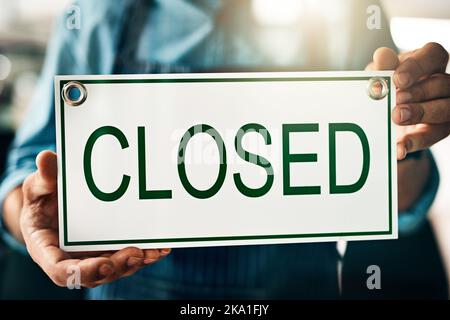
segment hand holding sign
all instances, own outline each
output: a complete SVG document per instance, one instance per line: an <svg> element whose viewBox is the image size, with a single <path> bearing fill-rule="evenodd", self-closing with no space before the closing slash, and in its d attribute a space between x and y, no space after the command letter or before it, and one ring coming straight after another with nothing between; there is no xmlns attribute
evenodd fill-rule
<svg viewBox="0 0 450 320"><path fill-rule="evenodd" d="M447 51L440 45L436 43L428 43L423 48L397 55L392 50L385 48L378 49L374 54L374 60L367 68L372 70L396 69L393 80L398 90L397 95L397 105L392 116L395 123L403 127L403 134L399 136L397 147L398 160L403 159L407 153L427 148L448 136L450 132L450 75L445 72L449 56Z"/></svg>
<svg viewBox="0 0 450 320"><path fill-rule="evenodd" d="M57 173L57 164L56 153L45 151L39 154L36 161L38 170L27 178L23 185L23 192L24 202L20 222L22 234L28 250L33 259L48 275L55 283L61 286L66 286L66 280L69 276L68 271L77 265L81 273L81 285L85 287L94 287L133 274L144 266L157 261L169 253L170 249L154 250L146 250L130 247L114 252L66 253L59 248L58 237Z"/></svg>

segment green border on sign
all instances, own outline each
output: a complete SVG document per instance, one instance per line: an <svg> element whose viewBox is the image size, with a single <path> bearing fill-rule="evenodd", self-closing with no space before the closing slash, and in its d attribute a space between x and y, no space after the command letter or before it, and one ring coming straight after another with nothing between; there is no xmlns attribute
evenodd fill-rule
<svg viewBox="0 0 450 320"><path fill-rule="evenodd" d="M298 238L333 237L352 236L392 235L392 184L391 180L392 176L391 159L391 119L390 115L391 103L391 85L389 77L382 77L387 81L389 89L388 96L387 112L388 130L388 176L389 184L388 188L389 206L389 229L385 231L347 232L325 233L295 234L262 235L240 236L194 237L196 238L172 238L150 239L110 240L88 241L68 241L67 210L66 181L66 165L64 107L62 95L62 89L65 84L71 81L77 81L83 84L107 84L130 83L190 83L213 82L280 82L303 81L359 81L372 79L372 77L291 77L287 78L189 78L167 79L109 79L97 80L93 79L83 80L60 80L60 112L61 118L62 186L64 241L64 246L95 245L124 244L151 243L172 242L220 241L241 240L283 239Z"/></svg>

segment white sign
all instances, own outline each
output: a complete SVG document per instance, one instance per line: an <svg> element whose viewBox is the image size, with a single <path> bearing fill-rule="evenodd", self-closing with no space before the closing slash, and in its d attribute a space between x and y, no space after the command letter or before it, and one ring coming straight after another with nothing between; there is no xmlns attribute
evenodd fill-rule
<svg viewBox="0 0 450 320"><path fill-rule="evenodd" d="M132 246L154 248L307 242L346 240L391 239L397 238L397 198L395 132L391 117L391 110L395 103L395 89L392 83L392 72L320 72L316 73L249 73L74 76L57 76L55 83L58 166L60 245L65 251L109 250Z"/></svg>

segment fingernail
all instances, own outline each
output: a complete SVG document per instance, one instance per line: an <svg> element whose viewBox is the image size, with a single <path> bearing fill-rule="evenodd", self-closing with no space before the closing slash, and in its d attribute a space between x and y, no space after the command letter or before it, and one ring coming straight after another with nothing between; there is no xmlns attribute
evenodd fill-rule
<svg viewBox="0 0 450 320"><path fill-rule="evenodd" d="M404 108L400 108L400 122L403 123L404 123L410 120L411 118L411 111L407 108L406 108L402 107Z"/></svg>
<svg viewBox="0 0 450 320"><path fill-rule="evenodd" d="M143 258L135 257L132 257L128 258L127 262L127 266L130 267L134 267L139 265L143 263Z"/></svg>
<svg viewBox="0 0 450 320"><path fill-rule="evenodd" d="M412 97L411 93L407 92L399 92L397 95L397 104L401 104L409 102L412 98Z"/></svg>
<svg viewBox="0 0 450 320"><path fill-rule="evenodd" d="M104 277L108 276L112 274L114 270L113 269L111 266L107 264L102 264L104 265L100 266L99 271L100 275L104 276Z"/></svg>
<svg viewBox="0 0 450 320"><path fill-rule="evenodd" d="M149 258L150 259L145 259L144 262L145 265L147 265L155 262L157 259Z"/></svg>
<svg viewBox="0 0 450 320"><path fill-rule="evenodd" d="M170 253L172 251L169 249L163 249L161 250L160 251L161 255L166 255Z"/></svg>
<svg viewBox="0 0 450 320"><path fill-rule="evenodd" d="M409 74L410 73L402 72L398 74L397 75L397 79L399 86L403 88L403 87L407 87L409 85L411 78Z"/></svg>

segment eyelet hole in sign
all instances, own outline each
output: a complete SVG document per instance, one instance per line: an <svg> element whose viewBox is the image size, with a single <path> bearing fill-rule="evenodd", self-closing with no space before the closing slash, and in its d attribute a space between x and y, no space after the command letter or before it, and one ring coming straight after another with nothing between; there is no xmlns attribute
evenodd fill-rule
<svg viewBox="0 0 450 320"><path fill-rule="evenodd" d="M380 100L382 99L388 94L389 90L387 82L385 79L379 77L375 77L370 79L367 87L367 92L370 97L375 100Z"/></svg>
<svg viewBox="0 0 450 320"><path fill-rule="evenodd" d="M72 81L67 83L63 86L62 93L63 100L70 106L78 106L80 105L86 100L87 96L87 91L84 85L79 82L75 81Z"/></svg>

